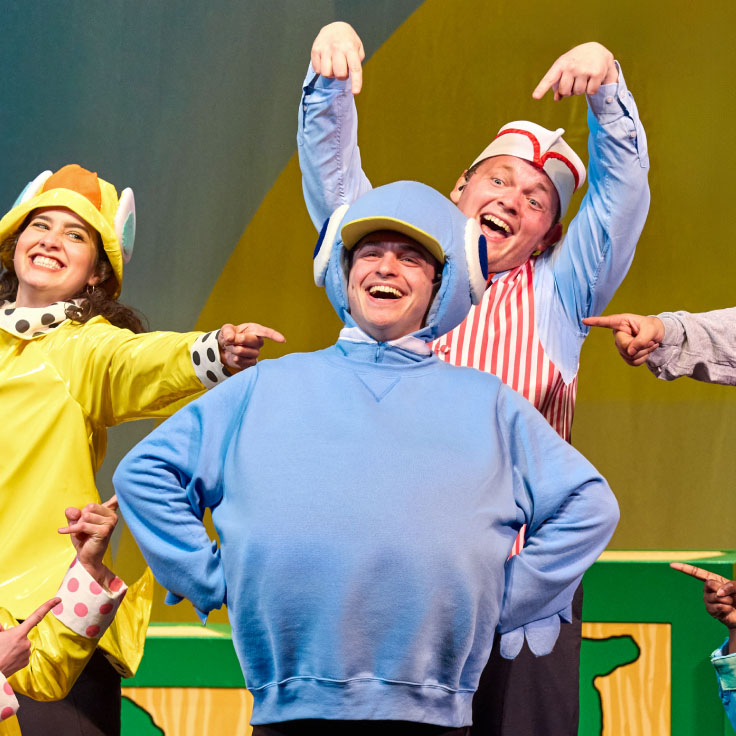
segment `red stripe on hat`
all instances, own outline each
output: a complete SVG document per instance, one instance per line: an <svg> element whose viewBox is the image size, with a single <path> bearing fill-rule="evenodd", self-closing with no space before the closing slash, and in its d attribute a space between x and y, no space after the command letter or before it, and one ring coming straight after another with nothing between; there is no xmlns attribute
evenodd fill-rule
<svg viewBox="0 0 736 736"><path fill-rule="evenodd" d="M541 157L541 146L536 136L528 130L511 128L508 128L501 131L497 134L496 139L505 134L518 134L526 136L532 142L533 148L533 156L534 154L533 162L541 167L543 164L543 160Z"/></svg>
<svg viewBox="0 0 736 736"><path fill-rule="evenodd" d="M542 166L547 159L553 158L561 161L568 167L572 174L575 182L574 191L576 191L579 185L579 176L577 170L570 160L562 154L549 151L541 158Z"/></svg>

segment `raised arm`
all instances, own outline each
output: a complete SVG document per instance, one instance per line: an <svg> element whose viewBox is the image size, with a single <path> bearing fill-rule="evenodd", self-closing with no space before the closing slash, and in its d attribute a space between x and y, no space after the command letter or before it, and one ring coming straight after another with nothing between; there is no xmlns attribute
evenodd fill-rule
<svg viewBox="0 0 736 736"><path fill-rule="evenodd" d="M337 22L324 27L316 38L312 48L310 65L304 82L298 117L297 143L305 202L315 228L319 231L325 221L339 205L352 202L372 187L363 171L357 141L358 120L354 97L362 87L362 62L364 55L362 42L353 28L346 23Z"/></svg>
<svg viewBox="0 0 736 736"><path fill-rule="evenodd" d="M649 203L647 142L634 100L610 51L595 42L574 47L556 61L535 90L534 96L538 98L552 87L556 99L573 94L587 94L589 135L588 190L562 242L546 252L540 262L540 277L547 281L539 287L557 292L561 306L573 330L582 338L588 332L581 322L584 317L600 314L626 275L647 216Z"/></svg>
<svg viewBox="0 0 736 736"><path fill-rule="evenodd" d="M588 461L558 435L532 406L510 389L504 387L499 396L499 411L503 424L501 430L507 439L509 453L514 464L516 484L515 497L527 527L525 546L521 552L506 562L506 588L498 630L502 634L501 654L509 659L515 657L526 638L532 651L538 656L550 653L556 640L561 619L569 621L572 596L584 573L604 549L615 529L619 515L616 500L605 481Z"/></svg>

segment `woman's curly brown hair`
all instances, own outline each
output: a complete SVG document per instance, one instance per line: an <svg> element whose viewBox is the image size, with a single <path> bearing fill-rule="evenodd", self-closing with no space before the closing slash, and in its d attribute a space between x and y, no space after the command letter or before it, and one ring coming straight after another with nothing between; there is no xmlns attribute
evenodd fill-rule
<svg viewBox="0 0 736 736"><path fill-rule="evenodd" d="M135 310L119 302L114 296L117 287L117 283L112 267L98 235L97 240L97 255L96 272L100 279L100 283L92 287L88 286L78 293L69 297L66 301L79 300L81 305L69 304L66 308L66 316L75 322L84 323L96 316L102 316L115 326L128 329L135 333L146 332L145 317ZM16 233L4 239L0 245L0 264L3 269L0 279L0 301L15 301L18 289L18 280L14 270L13 261L19 235L25 228L26 220Z"/></svg>

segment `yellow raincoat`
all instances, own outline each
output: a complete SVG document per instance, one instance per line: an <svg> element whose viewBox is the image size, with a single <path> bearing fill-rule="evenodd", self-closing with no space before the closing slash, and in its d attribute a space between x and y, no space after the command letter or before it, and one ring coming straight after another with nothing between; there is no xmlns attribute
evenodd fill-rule
<svg viewBox="0 0 736 736"><path fill-rule="evenodd" d="M134 418L167 416L205 389L195 374L189 348L201 333L148 333L137 335L109 324L103 317L95 317L83 325L66 321L46 334L24 340L0 328L0 412L3 441L3 458L0 469L0 603L18 619L24 619L43 602L53 597L73 557L68 539L56 532L65 522L64 509L68 506L80 507L100 500L94 478L106 451L106 428ZM130 590L114 621L100 643L120 673L130 677L140 662L152 597L152 585L143 585L136 590ZM112 568L108 553L105 564Z"/></svg>

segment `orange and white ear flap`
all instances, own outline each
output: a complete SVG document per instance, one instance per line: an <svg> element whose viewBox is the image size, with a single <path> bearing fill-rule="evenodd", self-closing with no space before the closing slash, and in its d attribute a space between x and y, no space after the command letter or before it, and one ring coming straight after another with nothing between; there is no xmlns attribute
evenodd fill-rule
<svg viewBox="0 0 736 736"><path fill-rule="evenodd" d="M127 264L131 259L134 245L136 226L135 202L132 188L126 188L121 194L117 210L115 215L113 224L120 246L123 263Z"/></svg>
<svg viewBox="0 0 736 736"><path fill-rule="evenodd" d="M26 185L14 203L13 208L31 199L40 193L46 181L51 177L53 172L48 169L40 174L33 180Z"/></svg>
<svg viewBox="0 0 736 736"><path fill-rule="evenodd" d="M323 226L313 253L313 272L316 285L322 287L325 285L325 279L330 258L337 236L339 227L349 206L348 204L343 204L334 211L330 218L326 220Z"/></svg>
<svg viewBox="0 0 736 736"><path fill-rule="evenodd" d="M465 256L467 264L471 301L475 305L480 303L486 288L488 275L487 242L477 221L469 218L465 228Z"/></svg>

